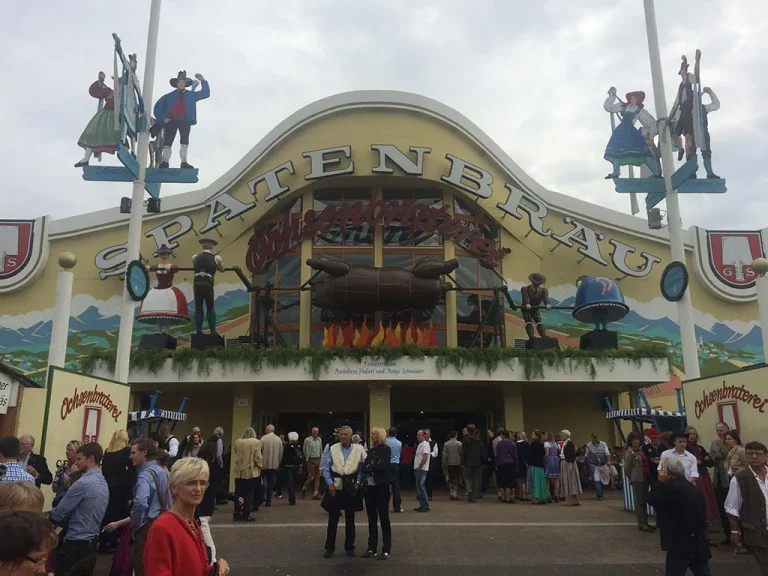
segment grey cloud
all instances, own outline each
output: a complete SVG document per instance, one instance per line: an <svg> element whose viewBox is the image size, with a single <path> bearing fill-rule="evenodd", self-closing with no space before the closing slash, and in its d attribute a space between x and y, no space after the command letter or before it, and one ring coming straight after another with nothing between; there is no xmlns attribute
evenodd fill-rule
<svg viewBox="0 0 768 576"><path fill-rule="evenodd" d="M647 91L646 108L655 114L642 5L638 0L520 3L497 0L394 1L379 3L339 0L317 3L289 0L273 3L223 2L214 7L205 0L167 1L163 3L154 100L170 89L166 81L180 69L203 73L211 80L212 97L199 106L199 123L192 131L190 161L200 167L201 185L208 184L226 171L279 122L305 104L338 92L360 89L393 89L419 93L451 105L487 132L522 169L550 189L627 212L630 202L603 179L610 166L601 158L610 133L608 115L601 109L607 88ZM46 212L61 217L113 206L130 191L128 185L84 182L72 165L81 154L75 142L96 107L86 90L99 70L112 71L111 31L119 32L128 51L137 52L143 67L148 14L131 4L74 2L42 11L20 5L10 9L11 19L0 25L0 47L7 56L4 74L14 88L0 93L0 106L6 138L0 144L0 153L6 161L4 217L32 217ZM695 48L703 49L703 81L717 92L724 106L711 119L715 171L728 178L728 195L681 199L685 223L714 228L758 228L764 226L766 202L762 200L768 173L763 161L768 129L768 115L760 105L767 81L759 74L768 42L765 37L767 18L757 0L724 3L711 0L697 2L656 2L668 106L676 89L679 58L684 51L692 60ZM165 195L191 190L186 186L164 186Z"/></svg>

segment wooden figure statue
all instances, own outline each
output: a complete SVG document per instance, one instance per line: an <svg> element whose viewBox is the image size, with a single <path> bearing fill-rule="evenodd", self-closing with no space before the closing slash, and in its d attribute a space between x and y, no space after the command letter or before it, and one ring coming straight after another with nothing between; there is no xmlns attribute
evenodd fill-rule
<svg viewBox="0 0 768 576"><path fill-rule="evenodd" d="M533 273L529 275L530 285L526 286L521 289L523 307L522 312L523 318L526 323L525 328L527 335L531 341L535 338L534 326L541 338L546 338L546 331L542 323L539 307L543 304L547 310L551 309L548 291L544 286L546 282L546 277L540 273Z"/></svg>
<svg viewBox="0 0 768 576"><path fill-rule="evenodd" d="M204 316L203 311L203 305L205 305L207 316L207 321L211 334L216 334L216 316L214 306L214 277L217 271L224 271L223 258L212 253L212 249L219 243L211 238L204 238L199 241L204 251L193 256L194 277L193 288L195 307L196 334L202 334L202 329Z"/></svg>
<svg viewBox="0 0 768 576"><path fill-rule="evenodd" d="M196 110L197 101L210 97L210 91L209 84L199 72L195 77L201 82L201 90L197 92L188 90L195 82L186 76L186 71L180 71L176 77L170 79L170 83L174 90L160 98L156 103L153 110L156 121L163 130L163 146L161 168L168 168L172 150L172 146L177 132L180 136L180 150L181 168L190 169L195 168L187 162L187 154L191 127L197 123Z"/></svg>

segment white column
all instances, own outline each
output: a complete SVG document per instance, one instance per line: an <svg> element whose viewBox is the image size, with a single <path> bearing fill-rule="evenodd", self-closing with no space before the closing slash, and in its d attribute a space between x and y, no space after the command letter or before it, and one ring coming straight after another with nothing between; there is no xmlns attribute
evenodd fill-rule
<svg viewBox="0 0 768 576"><path fill-rule="evenodd" d="M62 269L58 274L56 296L52 325L51 338L48 357L48 366L64 367L66 359L66 352L68 341L68 334L74 275L71 270L76 264L76 258L72 253L66 252L59 256L58 262Z"/></svg>
<svg viewBox="0 0 768 576"><path fill-rule="evenodd" d="M687 264L682 232L682 223L677 192L672 189L671 176L674 171L674 161L669 132L665 125L660 125L660 133L659 140L666 192L666 201L671 253L672 259ZM655 13L653 0L644 0L647 36L657 118L666 117L668 112L665 95ZM698 351L695 334L691 297L689 288L677 304L684 369L686 379L700 378Z"/></svg>
<svg viewBox="0 0 768 576"><path fill-rule="evenodd" d="M144 127L138 135L137 154L139 169L139 177L133 184L131 210L128 237L127 251L128 263L139 258L141 241L144 192L144 180L147 161L149 137L148 129L152 106L153 83L154 79L160 16L161 0L152 0L149 25L142 95L144 101L145 115ZM134 315L136 304L130 297L125 286L121 308L115 372L115 379L120 382L127 383L128 379Z"/></svg>
<svg viewBox="0 0 768 576"><path fill-rule="evenodd" d="M764 354L764 363L768 365L768 269L768 261L764 258L758 258L752 264L752 268L758 276L756 281L757 299L761 326L763 350Z"/></svg>

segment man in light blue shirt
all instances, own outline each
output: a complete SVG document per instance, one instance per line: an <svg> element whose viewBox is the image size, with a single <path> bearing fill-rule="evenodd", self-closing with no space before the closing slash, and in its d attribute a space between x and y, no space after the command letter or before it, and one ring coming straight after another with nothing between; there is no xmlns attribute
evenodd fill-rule
<svg viewBox="0 0 768 576"><path fill-rule="evenodd" d="M396 437L398 432L396 426L389 429L389 435L387 441L391 451L390 467L391 477L393 512L398 513L403 512L400 491L400 456L402 448L402 443Z"/></svg>
<svg viewBox="0 0 768 576"><path fill-rule="evenodd" d="M77 450L75 461L78 470L83 471L82 476L70 486L60 503L51 511L50 520L57 524L67 524L64 542L57 555L56 573L66 574L75 573L86 576L92 575L96 565L97 555L97 543L109 499L109 489L99 467L103 456L103 450L98 443L87 443Z"/></svg>
<svg viewBox="0 0 768 576"><path fill-rule="evenodd" d="M132 441L130 458L137 472L131 514L131 523L134 540L132 550L135 576L144 576L143 552L147 537L152 524L160 515L171 507L172 499L168 486L168 477L165 472L155 461L156 453L153 441L145 436Z"/></svg>

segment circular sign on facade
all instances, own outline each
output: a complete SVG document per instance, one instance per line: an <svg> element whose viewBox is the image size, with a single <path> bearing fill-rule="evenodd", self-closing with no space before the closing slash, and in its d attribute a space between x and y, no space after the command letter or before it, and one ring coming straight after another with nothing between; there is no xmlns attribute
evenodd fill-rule
<svg viewBox="0 0 768 576"><path fill-rule="evenodd" d="M662 296L667 300L671 302L677 302L681 300L687 289L689 281L689 277L687 269L684 263L678 261L674 261L667 265L662 274L660 285Z"/></svg>
<svg viewBox="0 0 768 576"><path fill-rule="evenodd" d="M139 260L134 260L127 265L126 274L126 285L129 295L134 301L141 302L146 298L150 288L150 282L148 273L146 268Z"/></svg>

